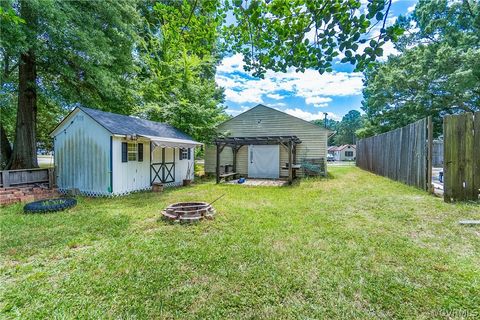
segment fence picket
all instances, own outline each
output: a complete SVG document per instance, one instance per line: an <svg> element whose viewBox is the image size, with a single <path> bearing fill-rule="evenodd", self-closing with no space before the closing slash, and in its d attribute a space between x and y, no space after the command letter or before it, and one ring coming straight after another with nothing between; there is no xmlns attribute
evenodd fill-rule
<svg viewBox="0 0 480 320"><path fill-rule="evenodd" d="M427 166L431 165L427 160L428 155L427 142L427 119L423 119L404 127L397 129L375 136L357 141L357 166L361 168L386 177L426 190L430 190L430 181L427 181L428 172Z"/></svg>
<svg viewBox="0 0 480 320"><path fill-rule="evenodd" d="M455 201L478 200L480 179L480 140L480 113L476 112L475 116L471 113L465 113L457 115L452 115L444 117L444 170L445 174L444 189L444 200L447 202Z"/></svg>
<svg viewBox="0 0 480 320"><path fill-rule="evenodd" d="M473 197L478 199L480 195L480 112L476 112L474 116L474 135L473 152L474 150L473 158L474 164L473 163L474 178L473 176L474 182L474 192Z"/></svg>

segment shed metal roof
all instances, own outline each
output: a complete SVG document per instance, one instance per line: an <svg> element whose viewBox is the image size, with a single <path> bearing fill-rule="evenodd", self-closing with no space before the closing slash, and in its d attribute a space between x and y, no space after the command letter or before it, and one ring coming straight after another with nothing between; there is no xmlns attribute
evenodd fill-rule
<svg viewBox="0 0 480 320"><path fill-rule="evenodd" d="M113 134L124 135L133 135L133 134L145 136L152 136L177 139L188 140L194 141L192 137L170 125L129 116L112 113L84 107L77 107L80 109L91 117L106 129Z"/></svg>

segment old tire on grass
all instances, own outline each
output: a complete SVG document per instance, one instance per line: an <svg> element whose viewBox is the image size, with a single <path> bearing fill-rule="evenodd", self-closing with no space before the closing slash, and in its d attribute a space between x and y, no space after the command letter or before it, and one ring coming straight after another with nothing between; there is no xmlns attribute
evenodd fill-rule
<svg viewBox="0 0 480 320"><path fill-rule="evenodd" d="M77 200L73 198L56 198L58 199L53 199L37 201L29 203L24 206L24 213L43 213L61 211L74 207L77 203Z"/></svg>

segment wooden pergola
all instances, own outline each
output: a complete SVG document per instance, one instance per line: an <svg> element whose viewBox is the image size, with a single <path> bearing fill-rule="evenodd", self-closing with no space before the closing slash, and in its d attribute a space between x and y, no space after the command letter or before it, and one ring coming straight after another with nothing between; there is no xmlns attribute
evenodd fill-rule
<svg viewBox="0 0 480 320"><path fill-rule="evenodd" d="M233 154L233 164L232 162L233 172L236 172L237 153L242 146L249 145L280 145L286 148L288 152L288 166L289 176L288 180L291 184L293 180L293 166L296 162L296 146L302 142L297 136L261 136L259 137L220 137L215 139L214 142L216 146L216 182L219 183L221 178L220 173L220 155L225 147L231 147Z"/></svg>

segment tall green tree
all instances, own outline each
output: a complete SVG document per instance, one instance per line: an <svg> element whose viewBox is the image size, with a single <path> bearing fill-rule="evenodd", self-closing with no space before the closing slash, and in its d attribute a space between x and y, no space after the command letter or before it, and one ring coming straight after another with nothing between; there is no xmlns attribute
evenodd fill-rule
<svg viewBox="0 0 480 320"><path fill-rule="evenodd" d="M142 9L142 15L144 19L144 27L138 48L140 71L138 75L139 93L141 98L141 102L136 109L137 114L157 121L167 122L191 135L196 139L202 141L208 141L215 133L215 128L218 123L224 120L226 116L222 104L224 100L223 89L217 86L215 82L215 71L221 55L218 50L219 30L225 16L220 9L221 1L164 1L155 3L146 2Z"/></svg>
<svg viewBox="0 0 480 320"><path fill-rule="evenodd" d="M401 17L398 22L408 30L404 36L400 37L396 45L401 55L390 57L386 63L380 63L374 68L365 72L365 83L363 109L367 114L368 124L360 134L366 136L387 131L402 126L428 116L433 116L436 136L442 133L442 117L447 114L476 111L480 110L480 2L469 0L461 2L453 2L445 0L422 0L417 5L411 17Z"/></svg>
<svg viewBox="0 0 480 320"><path fill-rule="evenodd" d="M341 121L337 121L332 119L327 119L327 128L336 133L330 137L328 143L329 146L338 146L346 144L356 144L356 132L363 128L364 123L364 119L360 112L356 110L350 110L347 114L343 116ZM324 128L325 124L324 120L315 120L311 122Z"/></svg>
<svg viewBox="0 0 480 320"><path fill-rule="evenodd" d="M253 71L254 75L262 77L267 69L284 72L290 67L294 67L299 71L303 71L308 68L318 69L320 73L332 71L332 60L341 53L345 54L341 62L349 62L356 65L360 70L375 61L378 56L382 56L385 42L395 38L402 33L402 29L397 25L387 27L386 23L392 0L370 0L366 8L362 8L362 2L358 0L299 0L295 1L273 0L269 1L259 0L244 1L240 0L234 0L230 2L226 1L227 7L231 8L235 21L225 29L226 41L232 51L243 53L247 70ZM358 52L360 43L367 44L362 52ZM376 25L380 27L378 33L370 34Z"/></svg>
<svg viewBox="0 0 480 320"><path fill-rule="evenodd" d="M325 119L320 119L312 120L311 122L316 125L322 127L326 128L332 131L333 132L337 132L337 130L340 124L340 121L338 121L331 119L327 118L326 121L326 126L325 123ZM329 137L328 141L328 145L330 146L335 145L335 135L333 135Z"/></svg>
<svg viewBox="0 0 480 320"><path fill-rule="evenodd" d="M363 127L363 120L362 116L360 112L356 110L351 110L344 116L341 121L337 127L337 132L334 137L333 136L335 145L354 144L356 143L356 132Z"/></svg>
<svg viewBox="0 0 480 320"><path fill-rule="evenodd" d="M16 86L16 120L13 153L9 165L11 169L36 167L38 107L39 101L43 101L45 107L53 105L65 108L79 104L83 104L126 113L132 106L131 77L133 73L132 50L135 37L134 29L138 19L135 1L121 0L92 1L86 0L68 1L52 0L1 0L1 12L14 13L20 23L2 17L1 32L1 51L0 60L2 69L17 73L17 77L11 77L2 82L2 92Z"/></svg>

